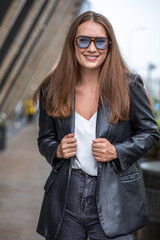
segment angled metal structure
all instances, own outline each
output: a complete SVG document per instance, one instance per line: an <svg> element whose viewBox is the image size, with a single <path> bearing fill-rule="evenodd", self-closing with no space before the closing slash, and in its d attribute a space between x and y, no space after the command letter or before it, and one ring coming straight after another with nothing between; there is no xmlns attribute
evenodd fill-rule
<svg viewBox="0 0 160 240"><path fill-rule="evenodd" d="M7 40L10 32L14 31L9 28L5 32L5 36L2 35L2 40L0 40L0 49L6 49L1 56L0 87L0 111L5 111L11 119L16 103L20 100L24 101L29 95L32 95L35 89L56 63L63 47L64 39L68 29L72 21L78 13L83 0L34 0L31 7L29 8L23 21L19 26L14 37L13 42L12 40L8 46ZM13 0L12 6L19 6L19 12L16 8L14 13L12 9L12 13L5 16L7 24L12 21L15 14L17 15L17 19L20 14L20 9L23 10L25 5L32 0L24 0L21 8L18 4L22 3L20 0ZM3 19L1 25L3 28ZM10 8L7 12L11 12ZM0 33L2 30L0 26Z"/></svg>

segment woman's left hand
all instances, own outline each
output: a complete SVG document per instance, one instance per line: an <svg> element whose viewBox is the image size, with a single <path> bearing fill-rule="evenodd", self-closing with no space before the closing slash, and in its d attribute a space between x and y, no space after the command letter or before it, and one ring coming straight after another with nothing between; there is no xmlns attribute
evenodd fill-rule
<svg viewBox="0 0 160 240"><path fill-rule="evenodd" d="M107 162L117 158L117 153L115 148L114 145L111 144L107 139L103 138L96 138L95 140L91 140L93 141L92 146L92 153L96 161L101 162Z"/></svg>

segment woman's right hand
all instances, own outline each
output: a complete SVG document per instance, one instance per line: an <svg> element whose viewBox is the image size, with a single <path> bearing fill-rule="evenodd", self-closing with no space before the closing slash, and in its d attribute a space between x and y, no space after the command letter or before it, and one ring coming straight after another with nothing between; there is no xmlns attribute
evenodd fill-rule
<svg viewBox="0 0 160 240"><path fill-rule="evenodd" d="M76 133L71 133L63 137L60 144L57 149L55 158L63 158L67 159L76 155L77 147L77 141L75 137L74 138L75 134Z"/></svg>

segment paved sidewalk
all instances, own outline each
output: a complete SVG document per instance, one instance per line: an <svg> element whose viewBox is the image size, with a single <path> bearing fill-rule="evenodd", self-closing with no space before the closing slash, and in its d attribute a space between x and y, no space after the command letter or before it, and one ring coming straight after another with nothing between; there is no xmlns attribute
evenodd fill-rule
<svg viewBox="0 0 160 240"><path fill-rule="evenodd" d="M43 186L48 175L51 169L49 165L42 156L38 153L37 143L38 125L36 121L35 123L26 126L12 137L9 141L6 151L0 151L0 240L40 240L45 239L36 233L36 228L41 204L43 196Z"/></svg>

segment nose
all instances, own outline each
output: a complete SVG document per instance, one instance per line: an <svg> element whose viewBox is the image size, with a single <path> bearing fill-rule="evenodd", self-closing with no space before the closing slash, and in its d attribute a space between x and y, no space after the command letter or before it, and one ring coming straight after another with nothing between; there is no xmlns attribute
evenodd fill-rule
<svg viewBox="0 0 160 240"><path fill-rule="evenodd" d="M92 42L91 40L91 42L88 48L87 49L88 51L93 52L97 51L96 47L93 40Z"/></svg>

